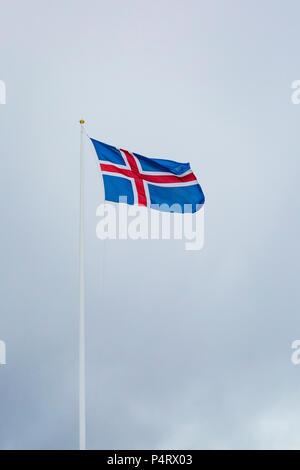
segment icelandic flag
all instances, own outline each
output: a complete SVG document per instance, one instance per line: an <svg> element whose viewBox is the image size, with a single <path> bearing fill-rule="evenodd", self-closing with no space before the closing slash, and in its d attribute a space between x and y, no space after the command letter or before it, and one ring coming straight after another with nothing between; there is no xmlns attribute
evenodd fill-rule
<svg viewBox="0 0 300 470"><path fill-rule="evenodd" d="M135 204L169 212L195 212L201 208L205 200L202 190L191 168L189 163L181 163L164 159L150 158L91 139L98 157L103 179L105 191L105 200L115 202L126 202L131 205Z"/></svg>

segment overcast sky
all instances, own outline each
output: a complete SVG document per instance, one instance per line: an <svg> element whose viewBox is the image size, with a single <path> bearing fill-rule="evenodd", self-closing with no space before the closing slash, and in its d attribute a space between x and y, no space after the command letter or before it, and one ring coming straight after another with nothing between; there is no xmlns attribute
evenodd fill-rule
<svg viewBox="0 0 300 470"><path fill-rule="evenodd" d="M291 82L299 78L300 5L298 1L170 0L138 1L54 0L0 1L0 77L7 85L6 105L0 105L1 205L1 298L0 339L7 343L7 364L0 367L0 449L78 449L78 235L79 213L79 118L85 118L89 134L96 139L146 155L191 163L206 196L204 250L185 251L182 241L101 241L96 238L96 209L103 197L90 146L86 153L86 242L87 446L91 449L157 449L161 448L202 449L291 449L300 447L300 368L291 363L291 341L300 338L299 283L299 197L300 107L291 103Z"/></svg>

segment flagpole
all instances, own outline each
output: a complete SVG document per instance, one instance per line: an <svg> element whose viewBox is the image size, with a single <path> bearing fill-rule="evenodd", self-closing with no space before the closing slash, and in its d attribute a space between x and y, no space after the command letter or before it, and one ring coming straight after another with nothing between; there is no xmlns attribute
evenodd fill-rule
<svg viewBox="0 0 300 470"><path fill-rule="evenodd" d="M79 245L79 446L80 450L86 450L86 421L85 398L85 317L84 286L84 124L85 120L80 120L81 129L80 148L80 222Z"/></svg>

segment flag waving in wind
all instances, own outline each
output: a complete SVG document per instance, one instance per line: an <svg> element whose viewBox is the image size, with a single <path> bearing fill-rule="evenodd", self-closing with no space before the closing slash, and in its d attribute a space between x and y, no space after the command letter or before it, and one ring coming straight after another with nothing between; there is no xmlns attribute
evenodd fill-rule
<svg viewBox="0 0 300 470"><path fill-rule="evenodd" d="M114 202L126 202L131 205L135 204L169 212L195 212L201 208L205 200L202 190L188 163L181 163L164 159L150 158L91 139L97 154L103 178L106 200Z"/></svg>

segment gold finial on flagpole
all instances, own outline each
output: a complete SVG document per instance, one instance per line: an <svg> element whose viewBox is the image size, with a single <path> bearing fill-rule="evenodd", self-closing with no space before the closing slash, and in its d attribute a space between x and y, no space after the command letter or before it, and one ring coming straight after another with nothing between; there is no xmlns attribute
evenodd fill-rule
<svg viewBox="0 0 300 470"><path fill-rule="evenodd" d="M82 118L79 122L80 124L84 124L85 122Z"/></svg>

